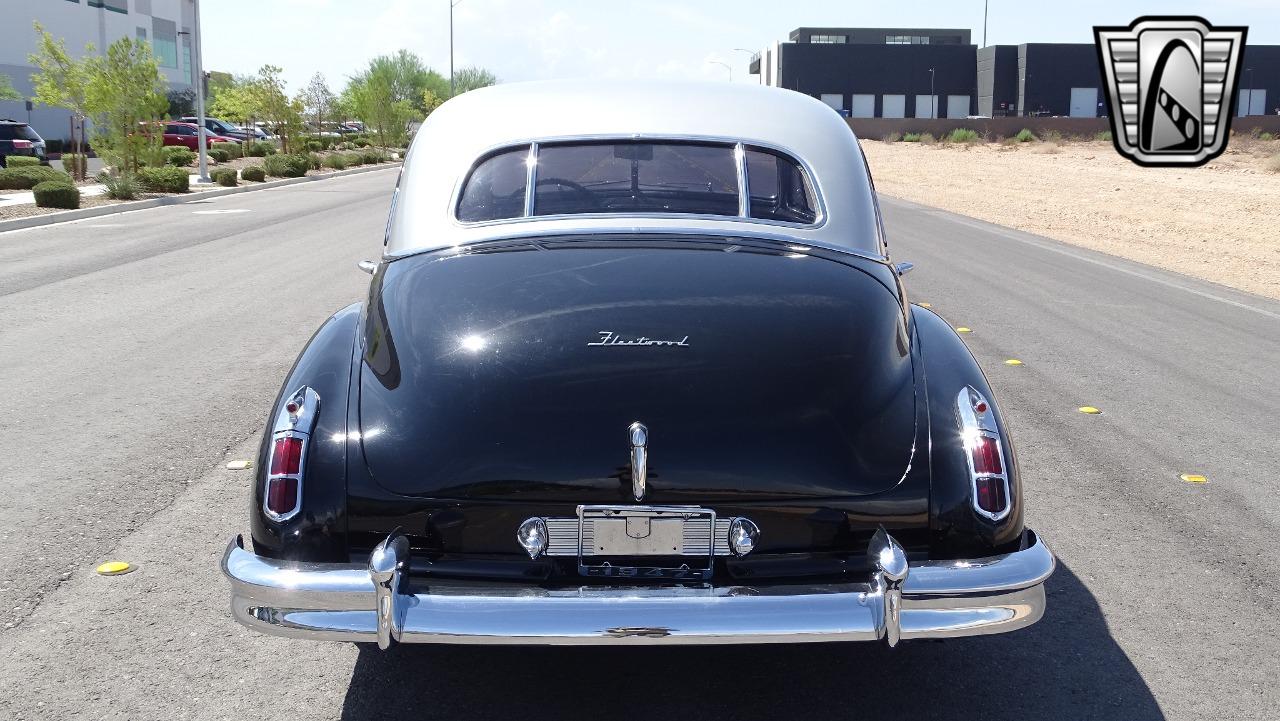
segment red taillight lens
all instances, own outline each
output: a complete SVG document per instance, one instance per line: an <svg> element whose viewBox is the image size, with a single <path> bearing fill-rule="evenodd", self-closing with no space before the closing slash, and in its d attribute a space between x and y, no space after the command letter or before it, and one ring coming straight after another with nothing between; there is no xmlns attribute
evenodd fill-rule
<svg viewBox="0 0 1280 721"><path fill-rule="evenodd" d="M998 475L1003 473L1000 455L1000 445L997 439L985 436L977 436L972 452L973 465L975 474L989 474Z"/></svg>
<svg viewBox="0 0 1280 721"><path fill-rule="evenodd" d="M275 438L271 459L270 475L298 475L301 465L301 459L303 443L302 438L290 437Z"/></svg>
<svg viewBox="0 0 1280 721"><path fill-rule="evenodd" d="M297 506L298 486L298 478L270 478L267 483L266 496L266 506L269 511L278 515L283 515L293 510Z"/></svg>
<svg viewBox="0 0 1280 721"><path fill-rule="evenodd" d="M992 478L988 477L976 479L977 504L980 509L989 513L996 514L1003 512L1008 502L1005 491L1005 481L1000 478Z"/></svg>

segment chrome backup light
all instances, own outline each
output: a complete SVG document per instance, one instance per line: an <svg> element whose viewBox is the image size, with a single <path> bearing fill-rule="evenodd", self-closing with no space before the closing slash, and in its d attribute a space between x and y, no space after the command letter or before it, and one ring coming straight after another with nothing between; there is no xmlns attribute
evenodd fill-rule
<svg viewBox="0 0 1280 721"><path fill-rule="evenodd" d="M1003 453L1003 445L990 403L977 390L966 386L959 393L956 400L956 413L966 454L966 458L972 493L972 505L976 512L986 518L996 521L1001 520L1009 514L1011 505L1007 463Z"/></svg>
<svg viewBox="0 0 1280 721"><path fill-rule="evenodd" d="M518 542L528 554L531 559L535 559L544 552L547 546L549 534L544 519L537 517L526 519L519 527L516 536Z"/></svg>
<svg viewBox="0 0 1280 721"><path fill-rule="evenodd" d="M731 552L738 557L746 556L754 550L760 534L758 526L748 518L738 517L731 522L728 533L728 541Z"/></svg>

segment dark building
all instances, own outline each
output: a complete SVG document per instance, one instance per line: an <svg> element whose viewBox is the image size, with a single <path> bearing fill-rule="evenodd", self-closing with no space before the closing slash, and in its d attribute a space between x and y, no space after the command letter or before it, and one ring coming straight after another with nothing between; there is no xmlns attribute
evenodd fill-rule
<svg viewBox="0 0 1280 721"><path fill-rule="evenodd" d="M761 84L789 88L818 98L850 117L963 118L969 116L1051 116L1096 117L1106 114L1106 99L1094 43L998 45L979 48L972 44L970 30L952 29L860 28L823 28L801 27L789 33L790 42L776 43L753 57L749 71L760 76ZM1237 116L1273 114L1280 108L1280 46L1245 46L1236 111Z"/></svg>

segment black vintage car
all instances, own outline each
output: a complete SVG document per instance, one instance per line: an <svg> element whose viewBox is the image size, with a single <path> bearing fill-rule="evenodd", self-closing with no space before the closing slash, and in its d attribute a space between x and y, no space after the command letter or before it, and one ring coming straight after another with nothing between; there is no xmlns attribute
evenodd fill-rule
<svg viewBox="0 0 1280 721"><path fill-rule="evenodd" d="M263 632L304 638L369 642L584 644L743 643L934 638L1015 631L1040 619L1055 558L1023 521L1024 500L1014 448L983 373L952 328L930 311L909 304L901 278L910 265L891 262L867 165L848 126L819 101L786 90L730 85L548 83L507 85L468 93L434 111L416 138L397 183L381 261L362 264L373 276L367 300L339 311L318 330L289 374L270 412L251 496L251 549L233 539L223 560L236 619Z"/></svg>

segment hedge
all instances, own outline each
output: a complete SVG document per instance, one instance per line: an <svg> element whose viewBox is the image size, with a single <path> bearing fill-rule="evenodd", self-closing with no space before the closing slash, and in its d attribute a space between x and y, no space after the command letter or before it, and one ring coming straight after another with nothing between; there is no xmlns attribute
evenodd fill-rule
<svg viewBox="0 0 1280 721"><path fill-rule="evenodd" d="M198 158L196 153L182 146L165 146L166 164L177 167L188 167Z"/></svg>
<svg viewBox="0 0 1280 721"><path fill-rule="evenodd" d="M138 181L148 192L169 193L185 193L189 191L190 176L185 168L168 166L157 168L140 168L137 172Z"/></svg>
<svg viewBox="0 0 1280 721"><path fill-rule="evenodd" d="M13 167L0 169L0 190L28 190L42 182L54 180L59 180L65 183L71 183L69 176L61 171L47 166L36 165L36 166Z"/></svg>
<svg viewBox="0 0 1280 721"><path fill-rule="evenodd" d="M213 181L220 185L230 187L238 185L238 179L237 170L230 168L219 168L211 171L210 176Z"/></svg>
<svg viewBox="0 0 1280 721"><path fill-rule="evenodd" d="M325 167L332 168L339 170L346 169L349 164L347 159L344 154L339 153L327 155L323 159L323 163Z"/></svg>
<svg viewBox="0 0 1280 721"><path fill-rule="evenodd" d="M232 158L226 150L216 149L212 149L207 152L208 157L217 162L222 163L227 162Z"/></svg>
<svg viewBox="0 0 1280 721"><path fill-rule="evenodd" d="M54 180L41 182L34 186L33 191L36 206L43 208L77 209L80 205L80 191L68 181Z"/></svg>
<svg viewBox="0 0 1280 721"><path fill-rule="evenodd" d="M277 152L274 144L263 141L249 143L245 151L248 156L253 157L264 157L272 155Z"/></svg>
<svg viewBox="0 0 1280 721"><path fill-rule="evenodd" d="M357 152L348 152L343 154L349 166L358 166L364 164L364 159L361 153Z"/></svg>
<svg viewBox="0 0 1280 721"><path fill-rule="evenodd" d="M264 159L263 167L267 175L275 177L303 177L311 167L310 159L304 155L288 154L290 155L270 155Z"/></svg>
<svg viewBox="0 0 1280 721"><path fill-rule="evenodd" d="M250 167L243 168L240 173L241 178L247 181L261 182L265 180L265 170L260 166L248 166Z"/></svg>
<svg viewBox="0 0 1280 721"><path fill-rule="evenodd" d="M6 163L8 167L30 167L42 165L40 161L37 157L31 156L23 156L15 155L6 157Z"/></svg>
<svg viewBox="0 0 1280 721"><path fill-rule="evenodd" d="M240 143L232 142L214 142L209 149L212 151L223 151L231 158L238 158L243 156L243 148Z"/></svg>

